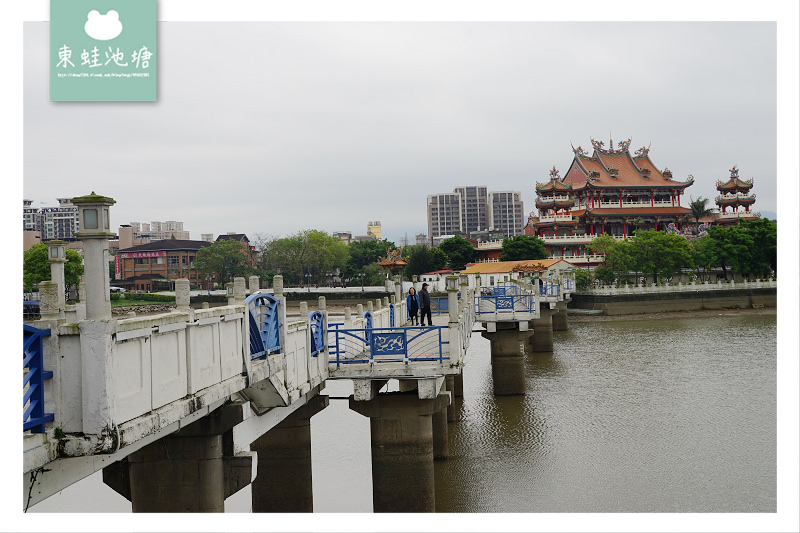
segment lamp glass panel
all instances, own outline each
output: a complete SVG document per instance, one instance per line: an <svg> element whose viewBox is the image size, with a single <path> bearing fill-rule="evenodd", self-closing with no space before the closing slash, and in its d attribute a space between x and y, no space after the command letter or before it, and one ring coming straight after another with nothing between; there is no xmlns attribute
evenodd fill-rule
<svg viewBox="0 0 800 533"><path fill-rule="evenodd" d="M84 229L98 229L98 216L97 209L84 209Z"/></svg>

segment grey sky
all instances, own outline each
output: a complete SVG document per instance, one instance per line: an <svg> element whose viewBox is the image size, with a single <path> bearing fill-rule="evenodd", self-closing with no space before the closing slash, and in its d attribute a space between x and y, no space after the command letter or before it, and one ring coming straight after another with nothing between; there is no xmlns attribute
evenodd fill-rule
<svg viewBox="0 0 800 533"><path fill-rule="evenodd" d="M96 192L117 199L111 218L114 226L132 221L181 220L193 238L230 231L282 235L308 228L365 234L367 221L381 220L385 236L399 244L405 234L426 233L426 194L451 191L457 185L486 184L490 190L521 190L526 212L534 211L535 183L546 181L553 165L564 174L573 157L569 143L591 149L590 140L632 140L631 149L650 145L650 156L659 168L669 167L676 179L696 178L684 199L716 196L715 185L735 163L744 179L753 177L757 211L776 212L776 24L771 22L516 22L384 23L159 22L159 86L157 103L51 103L48 94L47 24L31 22L24 26L24 197L51 206L60 198Z"/></svg>

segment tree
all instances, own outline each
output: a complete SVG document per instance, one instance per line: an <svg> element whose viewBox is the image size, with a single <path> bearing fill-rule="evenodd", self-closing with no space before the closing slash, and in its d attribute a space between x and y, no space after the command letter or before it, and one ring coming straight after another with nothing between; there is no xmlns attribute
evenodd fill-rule
<svg viewBox="0 0 800 533"><path fill-rule="evenodd" d="M456 236L445 240L438 247L447 255L450 268L454 270L463 270L467 263L474 261L477 252L471 242L461 236Z"/></svg>
<svg viewBox="0 0 800 533"><path fill-rule="evenodd" d="M685 238L679 235L655 230L642 231L637 229L634 237L628 241L630 248L630 256L632 260L632 266L640 271L645 275L652 274L654 282L658 284L658 276L671 277L682 269L692 266L691 248Z"/></svg>
<svg viewBox="0 0 800 533"><path fill-rule="evenodd" d="M623 279L631 269L634 263L630 241L621 241L614 238L609 235L602 235L595 238L587 247L592 254L602 254L604 258L600 275L595 269L595 278L603 281L612 282L616 279Z"/></svg>
<svg viewBox="0 0 800 533"><path fill-rule="evenodd" d="M448 260L447 256L440 248L429 248L423 245L414 245L404 248L404 252L408 251L407 265L404 272L409 276L418 275L424 273L444 269Z"/></svg>
<svg viewBox="0 0 800 533"><path fill-rule="evenodd" d="M355 269L360 271L367 265L378 262L379 258L385 256L388 249L396 249L395 243L384 240L378 241L357 241L353 242L348 245L349 257L349 262Z"/></svg>
<svg viewBox="0 0 800 533"><path fill-rule="evenodd" d="M223 284L230 281L236 277L244 277L253 273L255 269L249 251L244 243L231 239L217 240L208 246L201 247L197 252L194 267L205 274L214 274L217 282Z"/></svg>
<svg viewBox="0 0 800 533"><path fill-rule="evenodd" d="M714 265L722 268L724 278L728 280L727 273L729 267L734 272L748 272L752 263L752 251L754 244L753 236L747 230L742 223L728 228L717 225L710 227L707 235L709 252Z"/></svg>
<svg viewBox="0 0 800 533"><path fill-rule="evenodd" d="M529 260L542 259L546 259L547 257L544 241L535 236L519 235L514 237L503 239L503 250L499 257L499 261Z"/></svg>
<svg viewBox="0 0 800 533"><path fill-rule="evenodd" d="M582 291L586 290L590 287L591 283L591 275L587 269L577 268L575 271L575 282L577 291Z"/></svg>
<svg viewBox="0 0 800 533"><path fill-rule="evenodd" d="M323 231L307 229L286 237L262 243L261 266L262 270L271 270L280 271L284 277L284 282L290 284L295 281L302 282L306 281L306 274L310 274L309 282L321 282L328 272L333 272L343 269L349 257L348 248L340 239L331 236Z"/></svg>
<svg viewBox="0 0 800 533"><path fill-rule="evenodd" d="M775 223L769 219L763 218L764 219L747 220L740 223L741 228L753 237L753 246L751 249L751 261L749 272L760 277L766 277L769 273L777 271L777 227Z"/></svg>
<svg viewBox="0 0 800 533"><path fill-rule="evenodd" d="M697 233L699 228L699 220L702 218L708 217L715 212L714 208L707 206L709 199L701 197L694 201L690 196L690 202L689 206L691 210L691 215L695 222L695 233Z"/></svg>
<svg viewBox="0 0 800 533"><path fill-rule="evenodd" d="M45 243L38 243L24 252L23 257L23 280L26 291L32 290L33 286L37 284L41 281L49 281L51 277L50 263L48 261L48 245ZM84 271L81 255L70 249L65 249L65 256L67 261L64 265L65 284L67 287L79 285L81 276Z"/></svg>

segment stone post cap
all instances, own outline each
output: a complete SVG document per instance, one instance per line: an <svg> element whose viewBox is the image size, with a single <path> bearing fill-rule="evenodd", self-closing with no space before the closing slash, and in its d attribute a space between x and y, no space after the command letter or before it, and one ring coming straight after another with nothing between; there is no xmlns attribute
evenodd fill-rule
<svg viewBox="0 0 800 533"><path fill-rule="evenodd" d="M282 295L284 286L283 283L283 275L275 275L273 278L273 291L275 295Z"/></svg>

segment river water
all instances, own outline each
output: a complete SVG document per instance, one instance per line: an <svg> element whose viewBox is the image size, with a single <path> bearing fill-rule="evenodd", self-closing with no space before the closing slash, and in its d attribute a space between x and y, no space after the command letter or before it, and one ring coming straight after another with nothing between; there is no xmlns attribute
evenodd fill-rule
<svg viewBox="0 0 800 533"><path fill-rule="evenodd" d="M739 315L731 311L697 318L669 317L647 320L620 317L610 321L572 321L569 331L554 333L554 353L526 355L526 396L493 397L489 341L473 333L464 374L464 399L458 399L460 418L449 424L450 459L435 462L437 513L562 513L569 512L672 513L775 513L777 504L776 404L777 330L776 315ZM349 410L345 397L352 393L351 381L330 382L324 392L331 396L330 406L312 419L312 446L315 512L372 512L368 419ZM103 485L98 473L36 506L29 511L130 512L130 504ZM249 512L250 490L246 489L226 500L227 512Z"/></svg>

